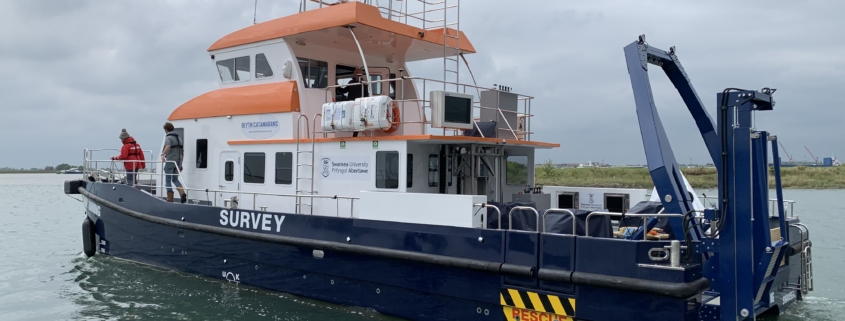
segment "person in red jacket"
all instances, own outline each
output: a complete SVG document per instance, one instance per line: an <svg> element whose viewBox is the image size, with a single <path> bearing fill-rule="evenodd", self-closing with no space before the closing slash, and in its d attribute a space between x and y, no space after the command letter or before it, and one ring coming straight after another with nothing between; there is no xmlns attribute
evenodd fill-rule
<svg viewBox="0 0 845 321"><path fill-rule="evenodd" d="M126 171L126 183L130 186L134 186L137 180L137 172L141 169L145 169L145 159L143 151L140 146L135 140L134 138L129 135L125 128L122 130L119 136L123 144L121 151L119 156L115 156L110 159L115 160L124 160L124 167Z"/></svg>

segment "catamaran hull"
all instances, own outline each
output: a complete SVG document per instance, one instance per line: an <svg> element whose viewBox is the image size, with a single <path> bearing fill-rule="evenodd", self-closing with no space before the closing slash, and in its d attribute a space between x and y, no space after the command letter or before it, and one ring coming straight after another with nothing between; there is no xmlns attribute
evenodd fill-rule
<svg viewBox="0 0 845 321"><path fill-rule="evenodd" d="M188 230L146 221L123 214L88 196L86 200L88 217L96 226L98 253L137 262L341 304L371 308L383 313L410 319L429 320L502 320L503 308L500 304L501 275L408 262L404 260L379 258L283 245ZM400 229L410 224L392 224L396 230L388 230L379 222L275 213L284 217L279 229L280 235L309 238L414 251L448 254L469 253L477 259L501 260L501 247L490 244L502 244L501 233L490 231L428 226L429 231L420 231L420 226L414 226L415 232ZM230 210L212 207L165 203L151 197L138 197L139 191L119 185L103 184L87 184L90 193L138 212L181 221L220 227L221 212ZM252 228L254 211L237 211L250 213L250 223L233 228L227 221L228 228L252 232L275 233L275 217L265 226L261 215L257 230ZM269 225L271 232L260 229Z"/></svg>
<svg viewBox="0 0 845 321"><path fill-rule="evenodd" d="M168 203L144 192L124 185L93 182L84 182L81 190L86 197L87 220L93 222L96 252L132 261L330 302L373 309L382 313L415 320L538 320L650 320L698 320L703 289L658 288L654 284L694 284L700 277L700 270L672 273L656 269L653 276L664 281L635 280L644 287L623 288L595 278L576 282L575 277L590 273L569 272L573 282L553 281L544 272L574 270L575 252L581 252L578 258L584 268L612 274L622 266L599 261L606 257L621 259L624 253L642 252L637 242L624 241L607 243L610 239L578 238L571 236L438 226L230 209L210 206ZM529 273L520 275L522 267L529 267Z"/></svg>

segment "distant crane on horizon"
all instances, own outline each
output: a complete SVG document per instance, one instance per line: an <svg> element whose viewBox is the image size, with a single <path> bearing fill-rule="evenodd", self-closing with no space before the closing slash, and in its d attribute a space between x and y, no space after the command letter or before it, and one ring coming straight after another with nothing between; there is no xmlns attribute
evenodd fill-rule
<svg viewBox="0 0 845 321"><path fill-rule="evenodd" d="M818 164L818 158L813 155L811 151L806 147L808 146L804 146L806 150L809 154L813 160L814 162L814 164Z"/></svg>
<svg viewBox="0 0 845 321"><path fill-rule="evenodd" d="M779 141L778 142L781 148L784 152L788 158L790 162L794 162L793 158L788 152L785 148L783 144Z"/></svg>

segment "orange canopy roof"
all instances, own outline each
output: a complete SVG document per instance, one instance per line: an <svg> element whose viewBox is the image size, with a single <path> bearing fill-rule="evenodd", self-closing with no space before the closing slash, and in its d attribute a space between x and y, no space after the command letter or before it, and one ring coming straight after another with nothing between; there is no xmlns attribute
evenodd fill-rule
<svg viewBox="0 0 845 321"><path fill-rule="evenodd" d="M452 37L446 37L442 28L428 31L382 17L378 8L355 1L303 12L254 25L234 32L225 36L218 40L209 47L207 51L212 51L241 45L279 38L324 29L359 24L375 28L401 36L441 45L446 41L449 46L454 47L460 44L460 49L465 52L474 53L475 49L463 33L459 34L460 42ZM448 29L451 35L455 35L454 29Z"/></svg>
<svg viewBox="0 0 845 321"><path fill-rule="evenodd" d="M173 111L168 119L175 120L215 117L234 115L242 115L287 112L300 112L298 89L295 81L286 81L255 85L218 89L199 96L183 104Z"/></svg>

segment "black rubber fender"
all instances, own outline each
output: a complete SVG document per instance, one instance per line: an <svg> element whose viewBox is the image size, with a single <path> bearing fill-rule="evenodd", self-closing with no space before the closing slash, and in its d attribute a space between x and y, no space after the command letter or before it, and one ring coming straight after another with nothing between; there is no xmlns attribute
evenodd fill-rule
<svg viewBox="0 0 845 321"><path fill-rule="evenodd" d="M97 251L96 236L96 225L90 218L86 217L83 222L82 226L83 246L83 251L87 257L91 257L95 255Z"/></svg>
<svg viewBox="0 0 845 321"><path fill-rule="evenodd" d="M81 180L68 180L64 182L64 193L67 194L80 194L79 191L79 187L82 187L83 185Z"/></svg>
<svg viewBox="0 0 845 321"><path fill-rule="evenodd" d="M684 299L701 293L701 292L710 288L710 283L708 279L702 278L685 283L677 283L613 276L583 272L560 270L540 269L537 276L542 280L568 283L585 286L590 286L613 289L671 297Z"/></svg>

